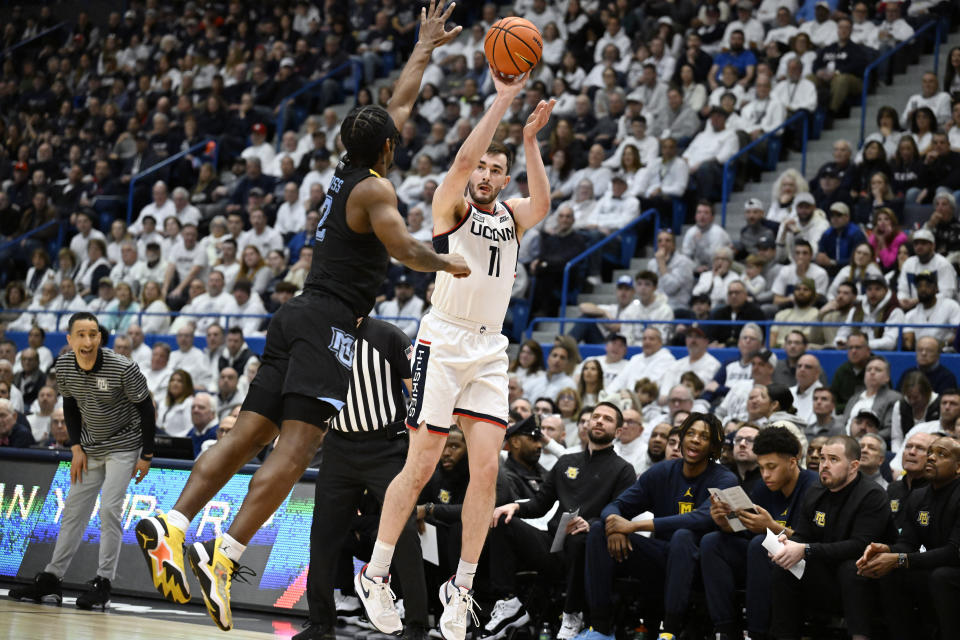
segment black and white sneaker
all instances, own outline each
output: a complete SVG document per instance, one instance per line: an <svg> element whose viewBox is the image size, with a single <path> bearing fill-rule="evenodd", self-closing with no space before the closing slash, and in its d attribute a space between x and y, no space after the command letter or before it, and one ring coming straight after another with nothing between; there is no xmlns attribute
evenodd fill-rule
<svg viewBox="0 0 960 640"><path fill-rule="evenodd" d="M75 604L77 608L88 610L98 607L105 611L110 603L111 585L110 580L97 575L96 578L87 583L91 587L78 597Z"/></svg>
<svg viewBox="0 0 960 640"><path fill-rule="evenodd" d="M482 640L498 640L506 636L510 629L521 627L529 623L530 617L518 598L514 597L508 599L503 599L496 602L492 610L491 618L480 634Z"/></svg>
<svg viewBox="0 0 960 640"><path fill-rule="evenodd" d="M40 572L35 577L33 582L27 585L10 589L7 596L16 601L27 600L31 600L37 603L41 603L45 599L49 598L55 601L58 606L62 603L62 580L50 572Z"/></svg>

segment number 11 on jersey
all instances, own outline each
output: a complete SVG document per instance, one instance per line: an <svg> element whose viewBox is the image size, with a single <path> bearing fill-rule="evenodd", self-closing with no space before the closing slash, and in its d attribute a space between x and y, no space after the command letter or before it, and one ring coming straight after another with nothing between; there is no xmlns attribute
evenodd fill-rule
<svg viewBox="0 0 960 640"><path fill-rule="evenodd" d="M500 277L500 251L498 245L492 245L489 247L490 253L490 259L488 276Z"/></svg>

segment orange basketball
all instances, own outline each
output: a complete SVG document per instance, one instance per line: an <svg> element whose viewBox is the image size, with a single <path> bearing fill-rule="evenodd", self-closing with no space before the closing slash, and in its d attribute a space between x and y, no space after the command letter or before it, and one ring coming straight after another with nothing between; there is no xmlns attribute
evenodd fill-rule
<svg viewBox="0 0 960 640"><path fill-rule="evenodd" d="M526 73L539 63L542 53L542 39L538 28L528 20L518 17L507 17L499 20L491 26L487 33L484 44L484 51L489 64L503 76L512 77Z"/></svg>

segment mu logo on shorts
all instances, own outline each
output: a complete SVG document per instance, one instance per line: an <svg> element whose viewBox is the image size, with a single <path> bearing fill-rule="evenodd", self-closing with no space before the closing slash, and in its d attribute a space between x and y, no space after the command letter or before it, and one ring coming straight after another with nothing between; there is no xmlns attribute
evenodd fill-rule
<svg viewBox="0 0 960 640"><path fill-rule="evenodd" d="M814 515L814 522L817 526L822 528L825 527L825 522L826 516L825 512L820 511L816 511Z"/></svg>
<svg viewBox="0 0 960 640"><path fill-rule="evenodd" d="M331 326L332 338L328 347L334 354L342 365L349 370L352 370L355 338L343 331Z"/></svg>

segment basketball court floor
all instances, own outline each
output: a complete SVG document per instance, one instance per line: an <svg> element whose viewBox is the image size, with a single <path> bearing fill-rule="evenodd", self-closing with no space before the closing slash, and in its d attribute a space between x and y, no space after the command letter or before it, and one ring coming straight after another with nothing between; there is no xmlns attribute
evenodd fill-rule
<svg viewBox="0 0 960 640"><path fill-rule="evenodd" d="M64 597L62 607L52 603L37 604L10 600L7 596L9 583L0 588L0 638L15 640L196 640L218 639L251 640L286 639L300 632L304 617L282 617L269 613L238 610L233 611L234 628L227 634L219 630L210 619L202 606L195 605L175 606L162 601L115 595L107 612L78 610L75 606L75 593ZM344 640L366 640L368 633L371 640L375 638L386 640L387 636L351 626L337 628L337 635Z"/></svg>

